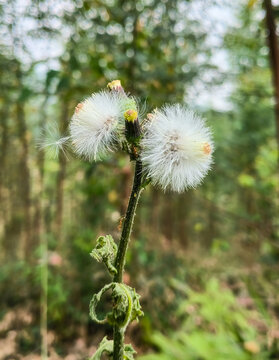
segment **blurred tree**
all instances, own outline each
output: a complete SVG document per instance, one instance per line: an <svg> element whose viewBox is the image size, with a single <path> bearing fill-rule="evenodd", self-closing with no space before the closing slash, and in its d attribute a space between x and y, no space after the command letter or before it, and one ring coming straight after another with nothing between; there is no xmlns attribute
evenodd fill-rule
<svg viewBox="0 0 279 360"><path fill-rule="evenodd" d="M235 78L235 89L232 95L232 101L234 105L234 109L231 115L231 123L233 134L228 140L231 148L229 159L232 170L237 176L237 189L239 196L237 207L243 211L242 215L246 221L245 231L247 239L255 239L255 230L265 229L261 236L267 237L275 235L272 223L274 223L275 200L273 195L275 190L274 182L269 192L265 179L261 178L258 166L258 160L262 147L270 144L270 151L273 151L273 143L275 128L272 100L271 73L269 67L264 29L259 5L252 8L242 7L239 17L241 28L230 29L225 39L225 44L230 54L230 58ZM273 162L272 166L274 179L276 172Z"/></svg>
<svg viewBox="0 0 279 360"><path fill-rule="evenodd" d="M264 0L264 6L266 14L266 19L267 35L269 48L271 68L272 73L273 77L274 90L275 106L275 115L277 135L278 157L278 169L279 167L279 52L278 37L276 33L276 28L274 12L271 0Z"/></svg>
<svg viewBox="0 0 279 360"><path fill-rule="evenodd" d="M30 254L34 248L31 241L32 237L31 214L31 178L29 164L29 145L30 137L26 122L25 111L25 107L26 97L28 97L30 93L28 88L24 87L23 82L23 73L19 62L16 69L16 87L18 92L18 96L16 100L16 107L15 111L16 113L15 117L17 122L18 132L19 139L21 143L21 147L19 165L19 174L21 174L21 182L23 209L23 241L22 248L24 256L27 259L28 254ZM16 39L13 40L17 43Z"/></svg>

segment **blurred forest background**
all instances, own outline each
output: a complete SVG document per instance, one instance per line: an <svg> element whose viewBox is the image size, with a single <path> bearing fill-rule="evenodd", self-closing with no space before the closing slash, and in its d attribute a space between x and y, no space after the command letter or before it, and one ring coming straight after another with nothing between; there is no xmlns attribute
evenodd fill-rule
<svg viewBox="0 0 279 360"><path fill-rule="evenodd" d="M91 164L59 154L56 158L46 151L39 151L38 143L45 132L64 134L76 104L93 92L105 87L108 81L119 78L126 89L140 98L143 112L167 102L184 102L204 116L213 130L216 147L214 169L199 188L180 195L169 193L150 187L142 195L127 263L125 282L137 288L146 317L129 327L127 340L133 343L141 360L220 360L279 359L279 265L278 179L275 94L279 94L279 71L277 31L272 22L279 24L279 2L275 0L271 9L269 0L187 0L102 0L0 0L0 262L0 359L54 359L79 360L92 356L100 339L106 334L111 337L111 328L97 325L89 319L88 306L91 298L108 280L103 267L89 256L98 235L112 233L117 240L119 233L119 223L126 206L132 179L132 171L128 157L112 155L105 161Z"/></svg>

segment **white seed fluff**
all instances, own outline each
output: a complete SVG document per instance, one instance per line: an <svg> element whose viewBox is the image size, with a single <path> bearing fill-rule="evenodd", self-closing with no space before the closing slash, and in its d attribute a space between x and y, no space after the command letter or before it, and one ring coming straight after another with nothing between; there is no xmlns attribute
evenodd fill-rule
<svg viewBox="0 0 279 360"><path fill-rule="evenodd" d="M77 105L76 110L72 118L69 126L71 139L75 151L78 155L82 156L91 161L101 157L108 152L112 150L117 143L118 139L118 134L122 113L121 106L121 102L118 94L107 91L103 91L93 94L83 102Z"/></svg>
<svg viewBox="0 0 279 360"><path fill-rule="evenodd" d="M50 123L45 126L45 127L41 132L37 140L37 146L42 150L44 150L46 155L51 158L58 158L59 153L62 152L65 156L67 159L67 156L69 144L68 145L70 138L69 136L61 137L58 126L56 123Z"/></svg>
<svg viewBox="0 0 279 360"><path fill-rule="evenodd" d="M146 126L146 131L142 141L142 160L148 175L154 185L159 185L165 190L168 188L177 192L182 192L187 189L198 185L202 180L209 170L212 163L212 159L213 143L210 130L206 125L203 119L197 116L194 112L178 104L173 105L167 105L163 108L152 113L150 122Z"/></svg>

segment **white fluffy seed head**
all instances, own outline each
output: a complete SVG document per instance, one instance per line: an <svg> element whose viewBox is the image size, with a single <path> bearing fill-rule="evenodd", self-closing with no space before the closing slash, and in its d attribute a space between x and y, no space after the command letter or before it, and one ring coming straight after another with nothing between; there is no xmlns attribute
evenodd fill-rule
<svg viewBox="0 0 279 360"><path fill-rule="evenodd" d="M146 126L145 134L141 144L142 146L142 160L148 175L154 184L158 184L165 190L168 188L177 192L182 192L187 189L198 185L202 180L209 170L212 162L213 143L210 130L205 124L204 120L199 117L192 111L183 106L178 104L174 105L168 105L160 110L155 110L150 117L150 121Z"/></svg>
<svg viewBox="0 0 279 360"><path fill-rule="evenodd" d="M101 92L92 94L91 96L81 103L77 105L75 112L70 123L70 135L75 152L79 155L84 157L89 160L95 160L101 157L114 148L119 141L119 137L118 135L121 131L121 119L123 116L123 111L121 103L120 95L114 92L103 91Z"/></svg>
<svg viewBox="0 0 279 360"><path fill-rule="evenodd" d="M50 123L43 129L37 141L38 147L42 150L44 150L47 156L51 158L57 158L60 152L62 152L67 158L67 154L69 149L69 142L70 138L69 136L65 136L61 138L61 135L58 126L54 123Z"/></svg>

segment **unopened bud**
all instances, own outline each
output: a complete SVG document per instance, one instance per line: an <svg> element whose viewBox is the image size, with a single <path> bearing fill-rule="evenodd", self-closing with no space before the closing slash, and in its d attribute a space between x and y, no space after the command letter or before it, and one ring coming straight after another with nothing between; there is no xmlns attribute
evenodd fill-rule
<svg viewBox="0 0 279 360"><path fill-rule="evenodd" d="M110 82L107 85L107 87L111 90L118 90L116 89L122 88L121 81L119 80L114 80Z"/></svg>
<svg viewBox="0 0 279 360"><path fill-rule="evenodd" d="M129 109L124 113L125 123L125 131L126 139L131 143L136 143L141 133L140 125L138 119L138 115L137 111L133 109Z"/></svg>
<svg viewBox="0 0 279 360"><path fill-rule="evenodd" d="M125 120L129 122L133 122L138 118L138 114L136 110L131 109L127 110L124 114Z"/></svg>

